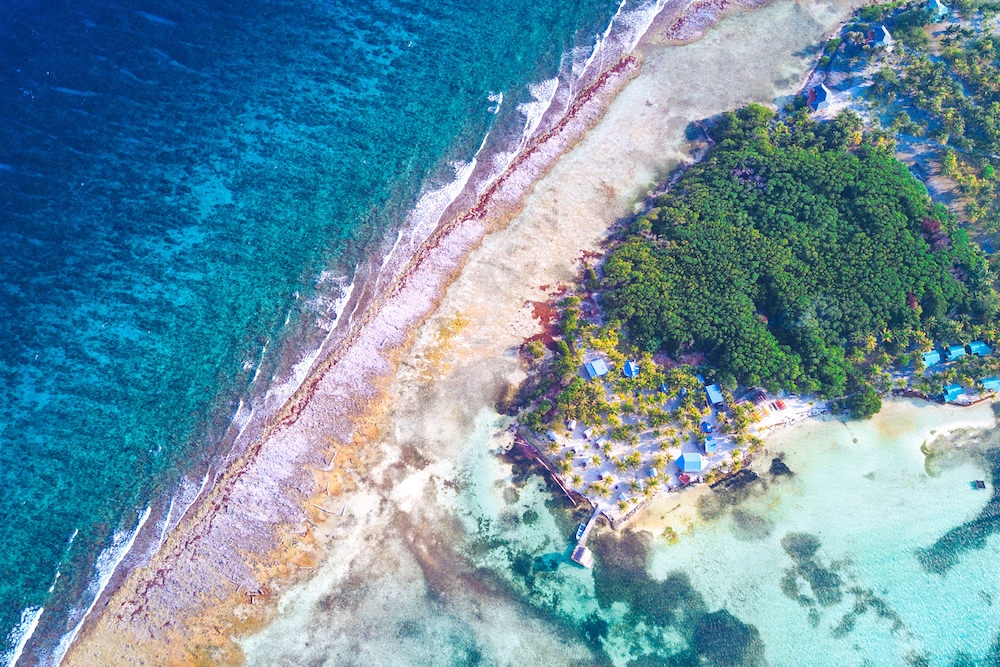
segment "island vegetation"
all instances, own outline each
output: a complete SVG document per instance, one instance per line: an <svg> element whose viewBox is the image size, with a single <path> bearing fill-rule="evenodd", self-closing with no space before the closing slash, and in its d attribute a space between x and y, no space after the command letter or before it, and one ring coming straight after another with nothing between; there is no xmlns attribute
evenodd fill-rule
<svg viewBox="0 0 1000 667"><path fill-rule="evenodd" d="M708 151L611 237L605 257L586 266L581 279L557 304L558 322L554 336L528 342L523 349L534 370L521 390L519 424L571 488L592 499L612 498L621 513L658 490L739 472L770 428L830 409L864 419L880 410L883 395L896 392L970 403L1000 389L1000 355L990 353L1000 340L1000 301L990 255L979 246L990 226L1000 228L993 163L1000 159L1000 78L996 70L999 42L986 26L996 7L968 2L958 10L977 19L959 18L933 32L928 25L942 17L922 2L864 7L822 51L819 73L868 93L871 104L817 114L805 94L780 113L756 104L724 114L707 124ZM936 203L895 152L903 139L930 151L966 198Z"/></svg>
<svg viewBox="0 0 1000 667"><path fill-rule="evenodd" d="M801 112L780 120L766 107L752 106L725 115L710 131L716 147L629 229L604 262L603 304L610 319L622 322L629 337L644 349L677 354L689 349L705 352L721 385L735 390L737 384L812 393L828 398L853 395L862 414L874 407L872 396L889 388L888 367L912 362L911 352L930 348L933 340L965 340L982 337L992 325L1000 305L983 255L944 206L932 204L924 187L893 156L879 135L863 135L860 119L849 111L822 125Z"/></svg>

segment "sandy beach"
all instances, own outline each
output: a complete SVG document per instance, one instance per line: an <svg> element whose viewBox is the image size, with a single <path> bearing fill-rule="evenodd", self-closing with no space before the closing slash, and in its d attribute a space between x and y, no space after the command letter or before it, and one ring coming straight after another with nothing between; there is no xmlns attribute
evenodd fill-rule
<svg viewBox="0 0 1000 667"><path fill-rule="evenodd" d="M667 45L675 39L696 37L705 21L686 32L659 32L632 57L622 58L581 92L565 117L536 139L475 204L434 231L413 257L400 257L355 294L353 325L274 420L220 475L147 564L136 568L100 603L67 656L66 664L188 664L196 662L274 664L274 633L323 625L339 637L355 632L379 635L371 581L394 581L394 592L407 585L436 593L501 659L544 658L552 649L552 628L537 620L519 619L519 645L500 647L501 628L516 616L517 606L498 585L476 580L448 546L457 529L451 514L456 461L471 455L465 445L475 431L502 432L491 406L525 375L517 354L522 341L540 331L532 303L545 301L576 274L584 254L597 252L608 228L630 212L664 175L689 158L688 125L749 101L772 103L795 93L804 81L821 41L851 10L850 3L780 3L725 19L688 46ZM367 577L366 592L349 605L339 595L361 588L359 571ZM560 660L587 652L569 642L559 651ZM704 4L698 14L720 16L719 6ZM330 645L315 644L318 655L338 655Z"/></svg>
<svg viewBox="0 0 1000 667"><path fill-rule="evenodd" d="M922 458L921 445L938 437L961 431L991 428L996 424L991 401L968 407L935 404L918 399L894 399L885 401L882 411L867 422L855 422L827 414L798 422L785 428L776 429L767 436L764 449L755 456L750 469L764 475L774 457L808 458L818 438L817 433L826 433L841 430L848 432L859 429L871 430L888 439L904 437L911 456ZM682 539L705 521L698 507L705 496L711 493L710 487L703 485L689 492L657 496L639 510L624 527L630 530L643 530L655 535L662 535L665 529L669 528Z"/></svg>

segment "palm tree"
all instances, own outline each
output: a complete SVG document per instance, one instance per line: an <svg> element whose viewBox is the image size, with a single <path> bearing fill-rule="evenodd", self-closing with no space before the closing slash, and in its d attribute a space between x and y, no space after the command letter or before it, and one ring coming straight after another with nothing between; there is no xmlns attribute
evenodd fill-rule
<svg viewBox="0 0 1000 667"><path fill-rule="evenodd" d="M578 486L582 484L583 480L582 476L579 474L574 474L572 478L572 483L574 486Z"/></svg>

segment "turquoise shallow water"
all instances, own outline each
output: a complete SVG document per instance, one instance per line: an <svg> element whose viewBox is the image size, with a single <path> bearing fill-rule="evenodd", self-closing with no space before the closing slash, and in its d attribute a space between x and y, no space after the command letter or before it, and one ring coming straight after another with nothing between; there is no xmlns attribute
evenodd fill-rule
<svg viewBox="0 0 1000 667"><path fill-rule="evenodd" d="M564 53L591 45L617 9L618 2L538 3L517 0L483 3L253 1L236 5L200 0L129 6L99 1L43 3L11 0L0 7L0 118L0 384L5 406L0 421L0 654L10 654L23 609L45 607L41 627L52 637L66 630L71 610L84 604L97 555L118 531L131 529L148 503L212 457L241 399L249 400L324 335L355 264L400 225L422 191L454 179L453 162L468 162L489 131L496 151L518 138L525 119L518 106L532 99L528 86L565 68Z"/></svg>
<svg viewBox="0 0 1000 667"><path fill-rule="evenodd" d="M782 451L793 476L762 474L762 480L737 493L715 494L674 543L651 533L603 533L591 541L598 562L591 572L570 564L567 557L574 525L539 477L510 477L509 468L486 453L467 459L460 474L468 489L457 510L465 521L469 559L505 579L532 611L589 648L596 661L613 664L808 665L988 665L1000 660L1000 576L996 574L997 529L998 436L996 430L974 431L937 448L947 453L928 462L919 447L950 420L991 421L990 406L977 406L975 415L914 402L892 403L873 422L813 422L788 431L769 444L773 452ZM473 439L488 446L494 426L485 413ZM968 482L984 478L988 489L975 492Z"/></svg>
<svg viewBox="0 0 1000 667"><path fill-rule="evenodd" d="M921 666L995 665L1000 658L1000 577L996 574L1000 441L990 404L964 409L894 400L872 422L811 421L783 431L768 441L769 454L758 461L759 478L748 485L706 495L695 514L685 511L690 495L671 494L622 531L597 530L589 539L596 563L588 570L569 561L577 524L589 516L587 509L573 510L561 492L522 457L502 453L510 442L506 419L485 407L475 414L459 455L447 461L404 453L390 495L398 510L376 519L377 500L363 494L352 499L349 512L374 523L371 535L348 516L331 547L335 552L311 579L283 596L274 624L241 642L250 664L481 664L775 666ZM963 424L982 428L936 443L934 431ZM674 541L662 535L662 518L673 516L678 536ZM771 471L771 458L780 453L790 474ZM927 441L938 454L927 460L920 448ZM969 481L984 479L986 490L972 490Z"/></svg>

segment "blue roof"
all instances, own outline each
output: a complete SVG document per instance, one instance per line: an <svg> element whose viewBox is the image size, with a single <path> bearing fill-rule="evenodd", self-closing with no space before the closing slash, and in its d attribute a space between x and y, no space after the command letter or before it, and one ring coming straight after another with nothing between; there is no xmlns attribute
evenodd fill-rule
<svg viewBox="0 0 1000 667"><path fill-rule="evenodd" d="M968 346L968 351L972 354L979 356L985 356L991 353L991 349L984 341L973 341Z"/></svg>
<svg viewBox="0 0 1000 667"><path fill-rule="evenodd" d="M830 106L829 98L832 97L832 91L823 84L821 84L811 89L809 96L809 103L813 110L821 110Z"/></svg>
<svg viewBox="0 0 1000 667"><path fill-rule="evenodd" d="M639 375L640 370L637 364L633 360L628 360L625 364L623 369L623 373L626 377L633 378Z"/></svg>
<svg viewBox="0 0 1000 667"><path fill-rule="evenodd" d="M959 385L955 384L945 385L942 396L945 402L949 402L953 401L963 394L964 392L963 388Z"/></svg>
<svg viewBox="0 0 1000 667"><path fill-rule="evenodd" d="M923 353L922 357L924 366L927 367L937 364L941 361L941 354L936 350L931 350L931 351Z"/></svg>
<svg viewBox="0 0 1000 667"><path fill-rule="evenodd" d="M689 453L691 452L682 454L678 459L677 464L683 472L700 472L702 468L702 461L700 453Z"/></svg>
<svg viewBox="0 0 1000 667"><path fill-rule="evenodd" d="M981 384L983 385L984 389L989 391L1000 392L1000 378L994 377L990 377L981 379Z"/></svg>
<svg viewBox="0 0 1000 667"><path fill-rule="evenodd" d="M892 37L885 25L880 25L875 31L874 42L877 44L890 44L894 42Z"/></svg>
<svg viewBox="0 0 1000 667"><path fill-rule="evenodd" d="M964 346L960 345L954 345L948 347L946 352L947 360L952 361L966 355L966 351Z"/></svg>
<svg viewBox="0 0 1000 667"><path fill-rule="evenodd" d="M710 405L717 405L725 402L720 389L717 384L705 386L705 389Z"/></svg>
<svg viewBox="0 0 1000 667"><path fill-rule="evenodd" d="M608 370L607 366L603 359L595 359L595 360L586 364L585 368L591 380L607 374Z"/></svg>
<svg viewBox="0 0 1000 667"><path fill-rule="evenodd" d="M701 430L705 433L712 433L713 429L712 425L710 423L706 422L702 422L700 425Z"/></svg>
<svg viewBox="0 0 1000 667"><path fill-rule="evenodd" d="M715 453L717 450L717 444L713 437L708 437L705 442L705 453Z"/></svg>

